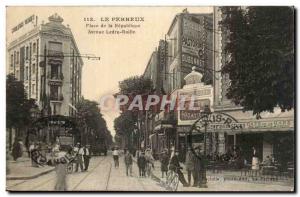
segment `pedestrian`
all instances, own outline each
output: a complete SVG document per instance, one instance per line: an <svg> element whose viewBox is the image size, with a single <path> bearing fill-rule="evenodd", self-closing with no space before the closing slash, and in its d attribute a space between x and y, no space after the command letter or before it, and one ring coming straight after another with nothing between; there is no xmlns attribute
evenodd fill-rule
<svg viewBox="0 0 300 197"><path fill-rule="evenodd" d="M22 156L23 150L22 143L20 142L21 140L17 138L16 137L13 145L12 154L14 161L17 161L18 158Z"/></svg>
<svg viewBox="0 0 300 197"><path fill-rule="evenodd" d="M145 171L146 166L146 162L145 153L143 152L139 155L137 163L138 164L139 172L139 176L141 177L145 177L145 173L146 169Z"/></svg>
<svg viewBox="0 0 300 197"><path fill-rule="evenodd" d="M38 142L35 142L34 145L33 149L31 151L31 155L32 167L40 167L39 164L40 155L39 151L39 147Z"/></svg>
<svg viewBox="0 0 300 197"><path fill-rule="evenodd" d="M190 147L189 146L187 153L186 152L185 165L188 177L188 183L190 187L191 183L191 176L193 176L193 181L195 185L195 176L196 178L195 172L196 174L194 166L195 164L195 156Z"/></svg>
<svg viewBox="0 0 300 197"><path fill-rule="evenodd" d="M117 147L116 146L113 150L113 156L115 167L115 168L119 168L119 152Z"/></svg>
<svg viewBox="0 0 300 197"><path fill-rule="evenodd" d="M162 178L164 178L164 173L167 177L168 166L169 162L169 157L166 151L164 151L163 150L162 155L160 159L161 165Z"/></svg>
<svg viewBox="0 0 300 197"><path fill-rule="evenodd" d="M195 155L194 166L195 174L193 187L204 187L204 183L206 183L206 177L204 175L204 162L205 162L204 158L205 158L204 154L201 153L201 147L199 146L195 148Z"/></svg>
<svg viewBox="0 0 300 197"><path fill-rule="evenodd" d="M179 151L177 150L176 149L175 153L171 159L169 169L177 173L178 175L179 180L183 185L183 187L187 187L188 185L188 183L187 183L183 174L181 170L183 168L180 165L178 155L179 157Z"/></svg>
<svg viewBox="0 0 300 197"><path fill-rule="evenodd" d="M84 155L83 149L80 145L79 141L75 147L74 146L74 151L76 159L76 163L75 172L78 172L78 168L80 165L81 172L84 171L83 166L83 153Z"/></svg>
<svg viewBox="0 0 300 197"><path fill-rule="evenodd" d="M152 167L154 170L154 158L152 154L152 152L150 148L147 148L145 152L146 166L146 174L149 178L151 176L152 172Z"/></svg>
<svg viewBox="0 0 300 197"><path fill-rule="evenodd" d="M259 162L258 155L257 151L255 147L252 147L252 170L255 172L256 176L259 170Z"/></svg>
<svg viewBox="0 0 300 197"><path fill-rule="evenodd" d="M126 175L129 176L129 175L132 176L132 166L133 162L131 153L129 152L131 151L127 151L125 155L124 160L126 168Z"/></svg>
<svg viewBox="0 0 300 197"><path fill-rule="evenodd" d="M67 173L66 167L68 162L67 159L61 151L57 156L58 157L54 159L55 163L56 178L55 191L66 191L67 189L66 179Z"/></svg>
<svg viewBox="0 0 300 197"><path fill-rule="evenodd" d="M83 155L84 163L84 167L85 165L84 171L88 171L88 169L90 161L91 156L90 151L90 145L86 145L86 147L85 145L83 149L84 153Z"/></svg>
<svg viewBox="0 0 300 197"><path fill-rule="evenodd" d="M34 164L32 163L34 163L32 155L32 152L35 148L34 142L30 142L29 149L28 147L29 155L30 160L31 158L32 167Z"/></svg>

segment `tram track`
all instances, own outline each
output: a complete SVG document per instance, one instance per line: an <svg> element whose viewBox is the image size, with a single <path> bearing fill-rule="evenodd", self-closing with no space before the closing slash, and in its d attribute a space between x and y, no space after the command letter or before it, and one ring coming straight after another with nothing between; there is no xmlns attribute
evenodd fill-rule
<svg viewBox="0 0 300 197"><path fill-rule="evenodd" d="M37 191L45 185L51 183L49 182L55 181L56 177L56 175L54 172L52 175L51 173L51 178L49 178L43 181L37 185L36 185L32 187L28 187L27 186L26 191ZM99 167L102 162L106 159L106 157L102 159L101 159L98 164L85 175L80 181L80 182L75 185L76 186L72 188L71 191L75 190L94 170L98 167ZM12 188L19 187L24 184L28 184L28 181L21 181L21 182L8 186L7 190L15 190ZM54 187L53 190L54 192ZM33 181L32 179L31 181ZM52 191L51 189L50 191Z"/></svg>
<svg viewBox="0 0 300 197"><path fill-rule="evenodd" d="M105 190L106 192L108 189L109 183L111 175L112 164L110 161L109 164L110 164L109 171L106 183Z"/></svg>
<svg viewBox="0 0 300 197"><path fill-rule="evenodd" d="M106 157L101 160L99 162L93 169L88 172L89 173L85 175L80 181L80 182L75 185L70 191L75 191L83 182L85 180L91 175L91 172L92 174L94 170L100 166L100 164L108 157Z"/></svg>

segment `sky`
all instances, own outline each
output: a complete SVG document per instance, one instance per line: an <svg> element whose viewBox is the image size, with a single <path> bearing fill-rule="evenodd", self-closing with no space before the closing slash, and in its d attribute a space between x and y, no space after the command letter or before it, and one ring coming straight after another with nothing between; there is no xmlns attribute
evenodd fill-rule
<svg viewBox="0 0 300 197"><path fill-rule="evenodd" d="M81 54L93 54L101 57L100 61L83 59L84 64L82 76L82 93L85 98L99 102L101 96L118 92L118 82L131 76L143 74L149 59L152 53L156 48L160 39L164 39L164 36L167 32L176 14L182 12L183 9L187 8L189 13L212 13L212 7L117 7L102 7L98 6L88 7L30 7L7 7L6 25L6 39L7 43L32 28L29 24L23 27L22 31L11 33L12 28L25 19L33 14L38 16L38 23L47 22L49 16L56 13L64 19L63 25L69 25L73 34ZM110 20L115 17L144 17L144 22L109 22L112 24L116 23L140 25L140 28L135 28L136 33L127 35L103 34L88 34L87 24L109 24L106 22L100 22L101 18L108 17ZM107 123L108 128L114 136L113 120L120 114L117 112L102 112ZM83 18L89 18L93 17L96 22L86 22ZM101 30L101 28L88 28L92 30Z"/></svg>

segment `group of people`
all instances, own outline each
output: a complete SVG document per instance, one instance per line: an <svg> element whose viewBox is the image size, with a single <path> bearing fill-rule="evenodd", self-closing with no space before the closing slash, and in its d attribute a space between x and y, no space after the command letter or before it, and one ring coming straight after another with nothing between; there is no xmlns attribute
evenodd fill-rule
<svg viewBox="0 0 300 197"><path fill-rule="evenodd" d="M151 170L154 169L154 160L151 149L150 150L149 148L144 151L139 152L138 156L137 163L139 170L139 176L142 177L151 176Z"/></svg>
<svg viewBox="0 0 300 197"><path fill-rule="evenodd" d="M79 142L73 147L69 147L69 148L66 153L60 150L62 150L58 143L54 148L53 146L53 152L55 157L54 161L56 168L57 178L55 188L56 191L65 191L67 188L66 181L66 177L67 173L66 168L68 163L73 163L71 164L72 166L74 162L75 164L75 172L78 172L80 166L81 171L88 171L91 155L90 146L88 145L82 146Z"/></svg>
<svg viewBox="0 0 300 197"><path fill-rule="evenodd" d="M179 157L179 151L173 151L169 157L169 155L167 151L163 152L160 159L161 165L162 178L164 178L164 175L167 175L167 170L171 170L177 173L178 175L179 180L183 185L185 187L192 186L196 187L200 186L201 181L203 177L202 178L201 170L200 170L203 166L203 161L202 157L200 153L200 149L199 147L195 149L195 153L192 152L191 148L188 148L188 150L186 154L185 163L185 169L187 172L188 177L187 178L187 182L182 171L184 169L180 166ZM191 179L193 176L193 186L191 183Z"/></svg>
<svg viewBox="0 0 300 197"><path fill-rule="evenodd" d="M84 171L88 171L90 160L91 156L90 145L85 145L83 146L78 142L74 147L69 149L67 152L66 157L73 161L75 164L75 172L78 172L79 167L82 172Z"/></svg>
<svg viewBox="0 0 300 197"><path fill-rule="evenodd" d="M174 150L169 154L167 150L166 150L161 154L160 158L162 177L163 179L167 174L168 170L172 170L178 174L179 181L182 183L184 187L192 186L196 187L200 186L203 176L200 169L203 167L203 159L201 159L200 148L195 149L197 155L191 151L190 147L186 155L186 160L185 164L187 173L187 181L182 171L184 169L180 165L179 152ZM144 151L137 151L137 157L138 175L142 178L151 176L151 170L154 169L154 158L151 149L148 148ZM126 176L132 176L133 155L126 148L124 151L124 161L126 169ZM113 156L115 168L119 168L119 158L120 152L118 148L113 148ZM192 176L193 178L193 185L192 182Z"/></svg>

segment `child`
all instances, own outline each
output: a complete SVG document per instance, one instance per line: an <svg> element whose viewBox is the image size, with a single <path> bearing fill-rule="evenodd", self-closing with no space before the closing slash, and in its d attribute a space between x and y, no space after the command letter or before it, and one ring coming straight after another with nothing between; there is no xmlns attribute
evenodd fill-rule
<svg viewBox="0 0 300 197"><path fill-rule="evenodd" d="M145 173L146 161L145 154L143 151L142 153L138 158L137 165L138 163L139 172L139 176L141 177L145 177Z"/></svg>

